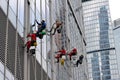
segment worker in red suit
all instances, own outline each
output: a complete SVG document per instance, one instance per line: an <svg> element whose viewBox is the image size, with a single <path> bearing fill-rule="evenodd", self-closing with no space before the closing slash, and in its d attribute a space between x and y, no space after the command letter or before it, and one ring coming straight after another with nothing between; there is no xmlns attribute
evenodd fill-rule
<svg viewBox="0 0 120 80"><path fill-rule="evenodd" d="M62 49L56 52L58 54L54 57L57 59L57 64L59 62L59 58L63 58L61 57L66 54L66 51L63 46Z"/></svg>
<svg viewBox="0 0 120 80"><path fill-rule="evenodd" d="M71 57L75 55L77 55L77 49L75 48L73 48L71 52L68 54L70 58L71 61Z"/></svg>
<svg viewBox="0 0 120 80"><path fill-rule="evenodd" d="M58 51L56 51L60 54L60 58L63 57L61 56L66 54L66 51L63 46L62 49Z"/></svg>
<svg viewBox="0 0 120 80"><path fill-rule="evenodd" d="M37 46L36 39L36 33L35 32L30 34L29 34L26 36L31 38L31 46Z"/></svg>
<svg viewBox="0 0 120 80"><path fill-rule="evenodd" d="M58 54L54 57L57 59L57 63L59 63L60 54Z"/></svg>

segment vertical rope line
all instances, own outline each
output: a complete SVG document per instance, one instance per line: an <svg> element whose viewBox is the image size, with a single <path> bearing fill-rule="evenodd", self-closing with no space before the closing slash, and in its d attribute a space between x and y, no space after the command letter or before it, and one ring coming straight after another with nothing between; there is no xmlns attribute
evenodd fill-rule
<svg viewBox="0 0 120 80"><path fill-rule="evenodd" d="M48 80L49 76L48 78L48 58L47 45L47 34L46 36L46 57L47 55L46 60L47 72L47 80ZM48 23L47 20L47 4L46 0L45 1L45 19L46 23Z"/></svg>
<svg viewBox="0 0 120 80"><path fill-rule="evenodd" d="M41 54L40 52L41 56L41 61L40 59L41 63L41 80L43 80L43 75L42 62L42 38L41 40ZM40 7L41 19L42 21L42 0L40 0Z"/></svg>
<svg viewBox="0 0 120 80"><path fill-rule="evenodd" d="M51 80L54 80L54 76L53 63L53 37L54 36L50 35L50 41L51 53L50 51L51 57ZM50 14L49 12L50 18L50 26L52 26L52 2L53 1L49 0L49 10Z"/></svg>
<svg viewBox="0 0 120 80"><path fill-rule="evenodd" d="M9 9L9 0L8 0L7 5L7 12L6 25L6 32L5 45L5 57L4 70L4 80L7 80L5 79L6 77L6 67L7 59L8 47L8 23L9 25L8 21Z"/></svg>
<svg viewBox="0 0 120 80"><path fill-rule="evenodd" d="M36 53L35 53L35 71L34 71L35 72L35 80L37 80L37 77L36 77ZM36 0L34 1L34 8L35 10L34 11L35 11L34 15L35 14L35 19L36 19ZM36 30L36 25L35 25L35 30ZM36 52L36 51L35 51Z"/></svg>
<svg viewBox="0 0 120 80"><path fill-rule="evenodd" d="M15 75L14 80L17 78L16 72L17 70L17 57L18 51L17 53L18 49L17 51L18 47L18 35L17 31L18 27L18 0L17 0L17 4L16 13L16 35L15 48L15 64L14 73Z"/></svg>

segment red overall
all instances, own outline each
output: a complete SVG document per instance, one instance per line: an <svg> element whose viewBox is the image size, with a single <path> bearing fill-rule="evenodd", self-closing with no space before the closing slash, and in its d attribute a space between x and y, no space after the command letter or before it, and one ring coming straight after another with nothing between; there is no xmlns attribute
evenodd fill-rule
<svg viewBox="0 0 120 80"><path fill-rule="evenodd" d="M74 49L68 54L70 58L71 61L71 56L78 54L77 53L77 49L76 48L72 48Z"/></svg>
<svg viewBox="0 0 120 80"><path fill-rule="evenodd" d="M31 37L31 41L36 41L36 34L34 33L30 34L28 34L27 37Z"/></svg>
<svg viewBox="0 0 120 80"><path fill-rule="evenodd" d="M34 33L30 34L28 34L27 37L31 37L31 46L34 46L34 43L36 43L36 34Z"/></svg>
<svg viewBox="0 0 120 80"><path fill-rule="evenodd" d="M64 49L57 51L59 52L63 55L65 55L66 54L66 50Z"/></svg>
<svg viewBox="0 0 120 80"><path fill-rule="evenodd" d="M27 53L28 53L31 45L31 41L27 41L26 45L27 47Z"/></svg>

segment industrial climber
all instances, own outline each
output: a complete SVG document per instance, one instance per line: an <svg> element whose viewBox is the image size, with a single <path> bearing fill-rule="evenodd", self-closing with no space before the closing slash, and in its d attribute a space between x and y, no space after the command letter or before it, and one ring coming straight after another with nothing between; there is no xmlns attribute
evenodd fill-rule
<svg viewBox="0 0 120 80"><path fill-rule="evenodd" d="M45 31L46 27L46 23L43 19L40 24L37 20L35 20L38 25L38 30L36 34L36 36L40 38L41 40L46 33L46 29Z"/></svg>
<svg viewBox="0 0 120 80"><path fill-rule="evenodd" d="M71 61L71 57L75 55L77 55L77 49L75 48L73 48L68 55L69 55Z"/></svg>
<svg viewBox="0 0 120 80"><path fill-rule="evenodd" d="M80 56L79 57L79 58L76 63L77 68L78 66L78 64L82 64L84 56L82 55Z"/></svg>
<svg viewBox="0 0 120 80"><path fill-rule="evenodd" d="M57 64L59 62L59 58L63 58L61 57L66 54L66 51L63 46L62 49L56 52L57 53L55 57L57 60Z"/></svg>
<svg viewBox="0 0 120 80"><path fill-rule="evenodd" d="M60 58L63 57L61 56L66 54L66 50L64 48L63 46L62 49L56 52L60 54Z"/></svg>
<svg viewBox="0 0 120 80"><path fill-rule="evenodd" d="M30 53L35 54L35 49L37 45L36 38L36 32L34 30L34 32L27 35L28 40L29 39L26 44L25 46L27 46L27 54L30 50ZM34 48L33 49L33 47L34 47Z"/></svg>
<svg viewBox="0 0 120 80"><path fill-rule="evenodd" d="M62 22L58 20L56 20L56 21L53 25L49 32L53 35L57 32L56 31L59 33L61 33L61 27L62 29L61 25L62 27Z"/></svg>
<svg viewBox="0 0 120 80"><path fill-rule="evenodd" d="M27 35L27 39L29 36L31 39L31 46L37 46L36 39L36 32L34 30L34 32Z"/></svg>
<svg viewBox="0 0 120 80"><path fill-rule="evenodd" d="M31 42L30 40L25 44L29 46L26 46L30 48L26 51L28 52L29 49L31 54L35 54L35 49L37 45L36 38L36 32L35 31L32 33L27 35L27 38L31 38Z"/></svg>

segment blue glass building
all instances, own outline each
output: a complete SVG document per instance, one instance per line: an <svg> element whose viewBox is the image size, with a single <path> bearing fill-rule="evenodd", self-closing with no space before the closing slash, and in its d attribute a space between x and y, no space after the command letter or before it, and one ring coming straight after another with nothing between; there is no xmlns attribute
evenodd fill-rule
<svg viewBox="0 0 120 80"><path fill-rule="evenodd" d="M114 41L112 27L110 14L109 7L109 0L84 0L82 1L83 11L84 24L85 32L85 36L87 45L86 48L87 54L88 72L89 76L89 80L119 80L118 69L117 61L116 56L114 44Z"/></svg>
<svg viewBox="0 0 120 80"><path fill-rule="evenodd" d="M100 39L99 44L100 42L100 48L101 50L105 49L109 49L110 47L109 38L109 34L108 36L109 32L108 34L109 30L108 32L109 28L108 17L108 13L106 7L104 6L100 8L99 19L100 31L99 35L100 33ZM102 75L102 80L107 80L111 79L110 64L109 59L110 61L109 56L109 50L104 50L106 51L102 51L100 52L101 56L100 54L101 58L101 70L103 77Z"/></svg>
<svg viewBox="0 0 120 80"><path fill-rule="evenodd" d="M120 74L120 52L119 54L120 50L120 34L119 36L120 30L120 17L118 20L117 18L114 22L114 29L113 27L115 41L115 47L117 58L118 67L119 71L119 76Z"/></svg>

